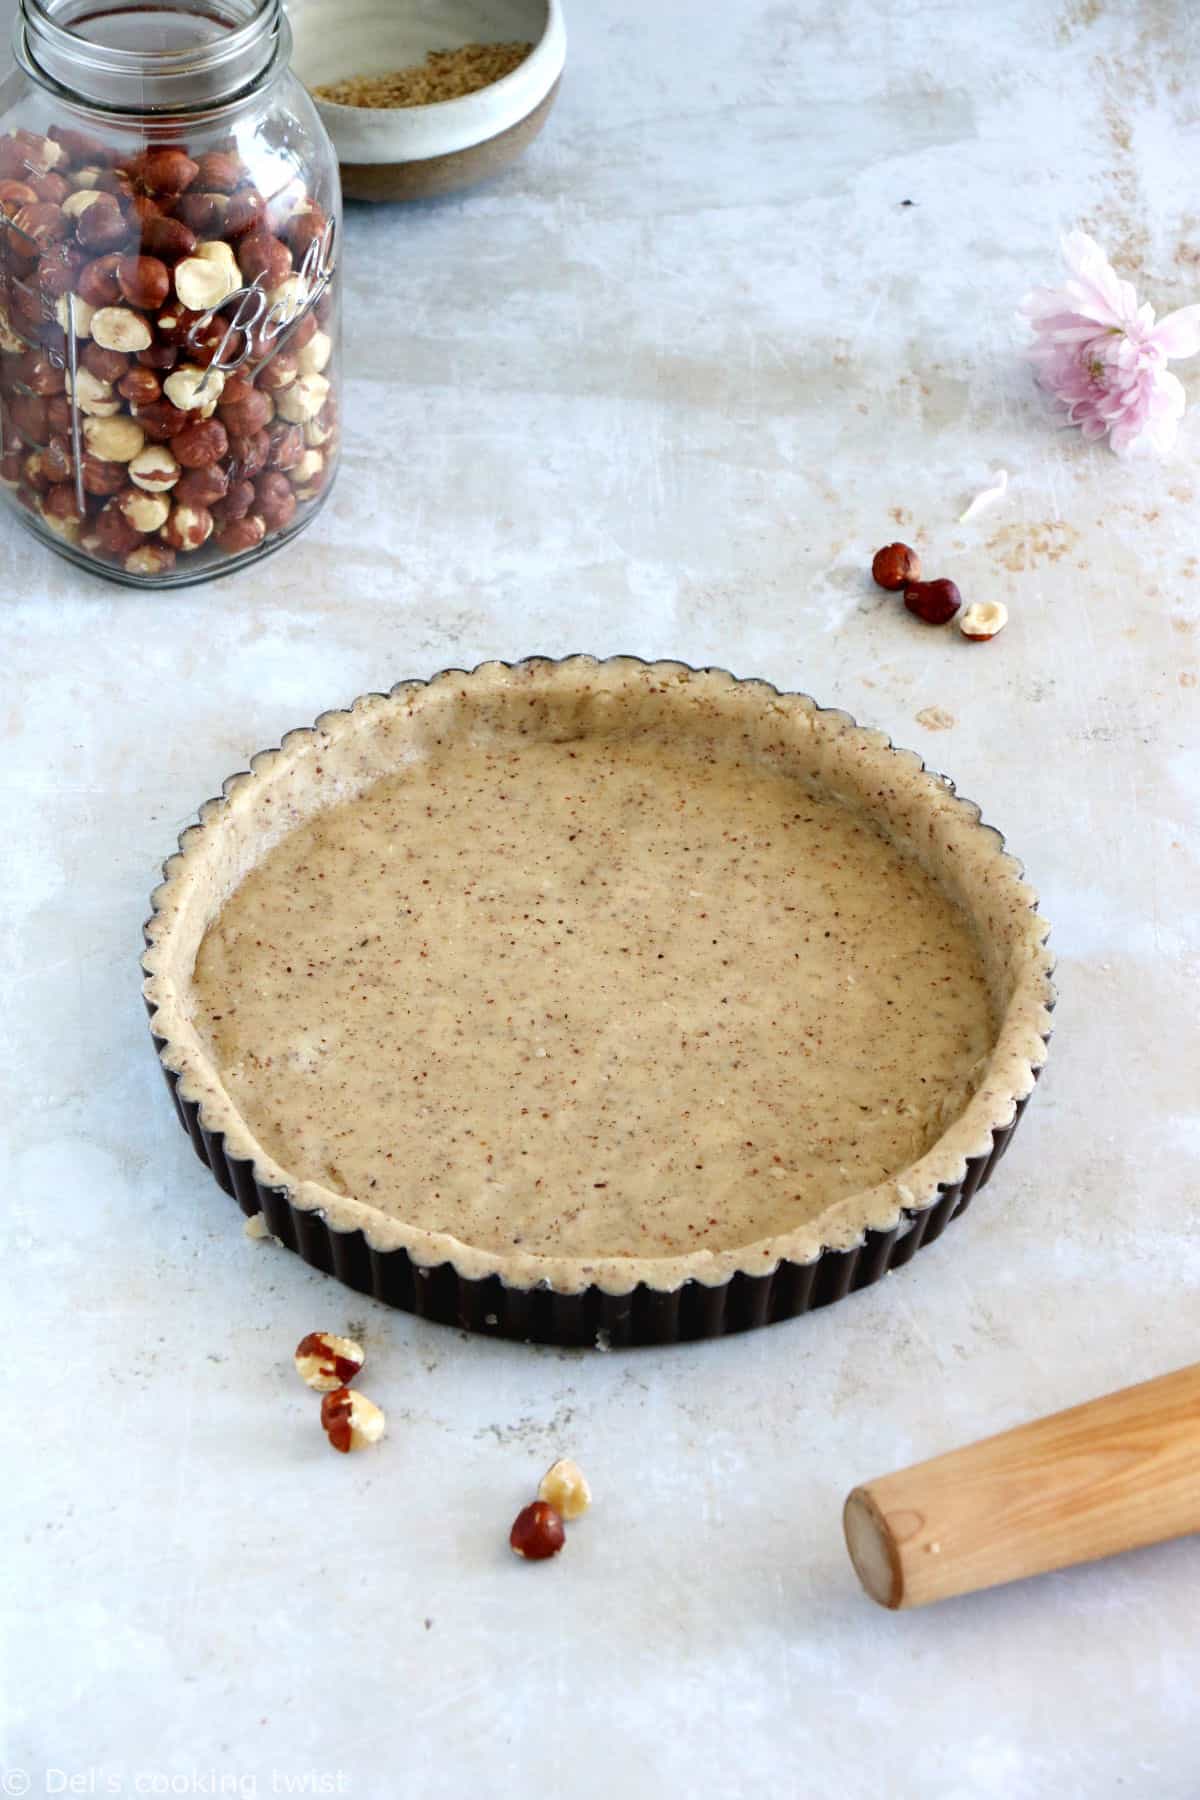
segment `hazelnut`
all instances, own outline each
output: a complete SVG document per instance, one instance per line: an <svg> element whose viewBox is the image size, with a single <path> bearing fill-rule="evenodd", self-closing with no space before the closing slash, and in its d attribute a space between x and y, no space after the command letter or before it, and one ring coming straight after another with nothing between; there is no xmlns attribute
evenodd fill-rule
<svg viewBox="0 0 1200 1800"><path fill-rule="evenodd" d="M196 234L181 220L171 217L161 216L147 221L143 225L141 244L143 252L156 257L167 263L173 264L184 258L194 255L198 242Z"/></svg>
<svg viewBox="0 0 1200 1800"><path fill-rule="evenodd" d="M222 523L216 534L215 542L222 551L231 555L252 549L262 542L266 534L265 522L257 514L248 513L242 517Z"/></svg>
<svg viewBox="0 0 1200 1800"><path fill-rule="evenodd" d="M282 232L292 220L303 213L309 204L308 196L303 182L297 175L271 195L268 204L268 219L272 230Z"/></svg>
<svg viewBox="0 0 1200 1800"><path fill-rule="evenodd" d="M527 1560L544 1560L552 1557L563 1549L565 1534L562 1519L553 1506L542 1500L537 1500L524 1508L517 1516L512 1526L509 1538L510 1546L517 1555Z"/></svg>
<svg viewBox="0 0 1200 1800"><path fill-rule="evenodd" d="M20 484L22 470L20 453L16 451L9 451L0 456L0 482L10 488L17 488Z"/></svg>
<svg viewBox="0 0 1200 1800"><path fill-rule="evenodd" d="M76 129L57 126L49 128L48 137L59 146L62 152L62 158L57 166L62 166L68 162L103 165L109 158L109 152L99 141Z"/></svg>
<svg viewBox="0 0 1200 1800"><path fill-rule="evenodd" d="M298 1374L308 1387L323 1393L331 1392L350 1383L365 1365L365 1353L358 1341L326 1332L307 1333L294 1351L294 1362Z"/></svg>
<svg viewBox="0 0 1200 1800"><path fill-rule="evenodd" d="M905 588L904 603L907 609L928 624L939 625L946 623L957 613L961 605L961 595L955 583L945 578L926 582L916 582Z"/></svg>
<svg viewBox="0 0 1200 1800"><path fill-rule="evenodd" d="M254 486L249 480L231 481L224 499L211 506L219 529L245 519L254 501Z"/></svg>
<svg viewBox="0 0 1200 1800"><path fill-rule="evenodd" d="M17 333L8 314L0 308L0 352L6 355L21 355L28 349L25 341Z"/></svg>
<svg viewBox="0 0 1200 1800"><path fill-rule="evenodd" d="M259 476L255 484L255 510L263 519L268 531L281 530L290 522L296 511L297 499L287 476L277 471L269 471Z"/></svg>
<svg viewBox="0 0 1200 1800"><path fill-rule="evenodd" d="M267 463L270 468L286 471L295 469L300 463L305 453L304 437L301 427L277 420L271 427L268 435L269 443Z"/></svg>
<svg viewBox="0 0 1200 1800"><path fill-rule="evenodd" d="M53 474L45 464L45 452L38 450L25 455L22 467L22 475L27 484L39 492L45 492L64 477Z"/></svg>
<svg viewBox="0 0 1200 1800"><path fill-rule="evenodd" d="M223 229L229 238L242 236L259 228L263 221L265 206L262 195L254 188L243 188L232 195L225 217Z"/></svg>
<svg viewBox="0 0 1200 1800"><path fill-rule="evenodd" d="M93 342L86 345L80 360L82 365L100 381L115 385L130 368L129 358L120 352L105 348Z"/></svg>
<svg viewBox="0 0 1200 1800"><path fill-rule="evenodd" d="M152 345L148 350L138 353L137 360L140 365L164 373L173 368L178 362L179 352L173 345L158 343Z"/></svg>
<svg viewBox="0 0 1200 1800"><path fill-rule="evenodd" d="M255 373L256 384L262 389L275 393L294 382L299 372L298 357L289 351L279 351L260 364Z"/></svg>
<svg viewBox="0 0 1200 1800"><path fill-rule="evenodd" d="M240 269L247 282L258 282L268 293L279 286L291 270L292 264L291 252L281 240L265 231L253 231L242 237L237 247L237 257Z"/></svg>
<svg viewBox="0 0 1200 1800"><path fill-rule="evenodd" d="M87 449L100 460L124 463L130 463L144 446L145 434L140 424L127 416L85 418L83 427Z"/></svg>
<svg viewBox="0 0 1200 1800"><path fill-rule="evenodd" d="M199 242L195 254L198 258L218 264L226 269L233 281L233 288L242 286L242 278L235 253L229 243L222 238Z"/></svg>
<svg viewBox="0 0 1200 1800"><path fill-rule="evenodd" d="M174 488L180 478L181 470L179 463L169 448L161 444L151 444L142 449L128 464L129 479L139 488L154 495Z"/></svg>
<svg viewBox="0 0 1200 1800"><path fill-rule="evenodd" d="M231 258L202 257L198 254L178 262L174 270L175 291L183 306L200 316L219 306L242 285L241 276Z"/></svg>
<svg viewBox="0 0 1200 1800"><path fill-rule="evenodd" d="M143 192L152 196L178 196L185 192L195 181L199 172L198 164L190 159L182 150L172 148L148 151L134 161L133 178Z"/></svg>
<svg viewBox="0 0 1200 1800"><path fill-rule="evenodd" d="M159 338L173 346L181 346L186 344L191 331L204 315L189 310L176 301L159 314L156 322Z"/></svg>
<svg viewBox="0 0 1200 1800"><path fill-rule="evenodd" d="M74 410L71 402L64 393L50 398L46 403L47 430L52 434L67 437L72 434L74 426Z"/></svg>
<svg viewBox="0 0 1200 1800"><path fill-rule="evenodd" d="M192 506L210 507L227 495L230 478L220 463L215 463L203 468L189 469L183 472L173 492L173 498L177 503Z"/></svg>
<svg viewBox="0 0 1200 1800"><path fill-rule="evenodd" d="M265 468L270 449L270 440L266 431L262 430L250 436L234 436L230 438L229 450L233 465L231 475L241 478L253 478Z"/></svg>
<svg viewBox="0 0 1200 1800"><path fill-rule="evenodd" d="M89 494L102 497L115 495L124 487L126 480L126 464L105 460L85 451L80 468L81 481L85 491Z"/></svg>
<svg viewBox="0 0 1200 1800"><path fill-rule="evenodd" d="M80 272L77 281L78 296L94 309L113 307L120 303L121 293L118 271L123 258L115 253L109 253L87 263Z"/></svg>
<svg viewBox="0 0 1200 1800"><path fill-rule="evenodd" d="M295 273L289 275L268 293L269 309L266 318L283 325L289 324L300 317L308 303L310 292L309 284L302 275Z"/></svg>
<svg viewBox="0 0 1200 1800"><path fill-rule="evenodd" d="M121 411L120 401L115 397L111 383L100 379L85 366L80 366L74 378L67 376L67 387L81 412L93 418L109 418Z"/></svg>
<svg viewBox="0 0 1200 1800"><path fill-rule="evenodd" d="M160 398L162 390L161 383L156 373L151 369L136 365L117 381L117 391L129 402L134 410L140 405L145 406Z"/></svg>
<svg viewBox="0 0 1200 1800"><path fill-rule="evenodd" d="M85 339L90 336L91 324L96 309L77 295L66 294L59 297L55 303L55 318L61 329L79 339Z"/></svg>
<svg viewBox="0 0 1200 1800"><path fill-rule="evenodd" d="M110 253L131 237L131 229L118 201L112 194L98 193L96 203L85 209L74 221L77 240L86 249L93 253Z"/></svg>
<svg viewBox="0 0 1200 1800"><path fill-rule="evenodd" d="M959 619L959 629L967 639L978 642L988 641L1004 629L1008 621L1008 608L1003 602L975 602L963 611Z"/></svg>
<svg viewBox="0 0 1200 1800"><path fill-rule="evenodd" d="M321 1423L333 1448L343 1453L362 1450L379 1441L384 1435L386 1423L384 1413L357 1390L343 1386L326 1393L321 1405Z"/></svg>
<svg viewBox="0 0 1200 1800"><path fill-rule="evenodd" d="M170 402L184 412L197 411L202 418L208 418L215 410L221 398L225 384L225 375L219 370L200 367L194 364L184 364L172 372L163 383L164 393Z"/></svg>
<svg viewBox="0 0 1200 1800"><path fill-rule="evenodd" d="M73 483L62 483L51 487L44 497L41 507L43 518L49 527L72 542L77 541L82 517Z"/></svg>
<svg viewBox="0 0 1200 1800"><path fill-rule="evenodd" d="M303 424L318 414L324 405L330 390L330 382L320 374L300 375L295 382L280 392L277 401L277 410L280 416L290 422Z"/></svg>
<svg viewBox="0 0 1200 1800"><path fill-rule="evenodd" d="M323 240L328 230L328 218L319 206L309 203L306 209L300 212L289 221L285 235L295 257L302 262L314 243Z"/></svg>
<svg viewBox="0 0 1200 1800"><path fill-rule="evenodd" d="M908 585L919 581L921 570L920 558L915 551L905 544L897 542L881 548L875 555L872 566L872 574L876 584L889 591L899 591Z"/></svg>
<svg viewBox="0 0 1200 1800"><path fill-rule="evenodd" d="M66 237L70 222L65 218L61 206L48 202L36 201L18 209L13 218L13 226L39 248L44 248L60 241Z"/></svg>
<svg viewBox="0 0 1200 1800"><path fill-rule="evenodd" d="M222 229L224 217L229 205L228 197L220 193L201 191L194 187L178 203L177 214L197 235L208 236Z"/></svg>
<svg viewBox="0 0 1200 1800"><path fill-rule="evenodd" d="M144 310L152 310L162 305L170 291L171 277L166 264L158 258L150 255L136 255L122 258L117 270L117 277L123 297L130 306Z"/></svg>
<svg viewBox="0 0 1200 1800"><path fill-rule="evenodd" d="M300 349L297 359L300 373L304 375L319 374L327 367L332 351L332 339L328 334L318 330L309 341Z"/></svg>
<svg viewBox="0 0 1200 1800"><path fill-rule="evenodd" d="M166 443L189 423L189 415L176 407L165 397L147 404L137 403L135 410L135 415L147 438L156 443Z"/></svg>
<svg viewBox="0 0 1200 1800"><path fill-rule="evenodd" d="M591 1489L579 1466L573 1460L561 1459L553 1464L543 1477L538 1488L538 1499L547 1503L567 1522L581 1517L589 1508L591 1503Z"/></svg>
<svg viewBox="0 0 1200 1800"><path fill-rule="evenodd" d="M215 524L211 513L205 506L174 505L171 509L169 518L162 529L161 535L164 541L180 552L190 552L200 549L212 533Z"/></svg>
<svg viewBox="0 0 1200 1800"><path fill-rule="evenodd" d="M151 347L152 331L144 316L122 305L98 309L91 320L91 335L94 341L107 348L127 353L134 353Z"/></svg>
<svg viewBox="0 0 1200 1800"><path fill-rule="evenodd" d="M76 220L90 207L105 198L99 192L87 187L79 187L62 202L62 210L67 219Z"/></svg>
<svg viewBox="0 0 1200 1800"><path fill-rule="evenodd" d="M325 467L325 457L321 450L307 447L290 472L290 479L297 489L315 489L322 483Z"/></svg>
<svg viewBox="0 0 1200 1800"><path fill-rule="evenodd" d="M19 152L22 165L32 172L43 174L58 167L67 160L63 146L53 138L34 133L19 127L11 136Z"/></svg>
<svg viewBox="0 0 1200 1800"><path fill-rule="evenodd" d="M83 540L87 547L97 547L110 555L123 558L138 546L140 539L139 533L124 517L117 500L110 500L101 510L94 520L90 533Z"/></svg>
<svg viewBox="0 0 1200 1800"><path fill-rule="evenodd" d="M135 223L135 229L139 235L149 221L163 217L163 207L158 201L139 194L132 194L125 203L129 213Z"/></svg>
<svg viewBox="0 0 1200 1800"><path fill-rule="evenodd" d="M187 468L203 468L222 459L228 451L228 437L224 426L215 418L189 424L171 440L171 449L181 465Z"/></svg>
<svg viewBox="0 0 1200 1800"><path fill-rule="evenodd" d="M53 363L45 352L29 350L22 358L19 367L19 378L26 387L36 394L45 397L65 391L65 373L62 367Z"/></svg>
<svg viewBox="0 0 1200 1800"><path fill-rule="evenodd" d="M38 196L33 187L23 181L9 179L0 181L0 208L10 219L23 207L35 204Z"/></svg>
<svg viewBox="0 0 1200 1800"><path fill-rule="evenodd" d="M229 195L237 188L245 172L244 166L238 157L225 152L211 151L198 156L196 183L199 188L209 191Z"/></svg>
<svg viewBox="0 0 1200 1800"><path fill-rule="evenodd" d="M21 436L35 447L41 447L49 436L47 402L41 397L18 392L13 396L8 409L9 422Z"/></svg>
<svg viewBox="0 0 1200 1800"><path fill-rule="evenodd" d="M160 542L142 544L125 557L123 566L129 573L149 577L155 577L170 571L175 566L176 554L172 548Z"/></svg>
<svg viewBox="0 0 1200 1800"><path fill-rule="evenodd" d="M56 436L51 438L46 447L34 453L28 461L36 463L37 478L32 484L47 486L70 480L73 472L73 460L65 436Z"/></svg>
<svg viewBox="0 0 1200 1800"><path fill-rule="evenodd" d="M252 436L266 425L271 417L272 405L270 397L261 392L243 377L236 377L226 382L219 405L220 417L231 434L239 436Z"/></svg>
<svg viewBox="0 0 1200 1800"><path fill-rule="evenodd" d="M44 203L57 205L60 209L72 190L69 181L58 172L50 172L44 175L33 178L31 185L38 200Z"/></svg>
<svg viewBox="0 0 1200 1800"><path fill-rule="evenodd" d="M128 487L120 492L113 504L119 508L122 515L131 528L141 535L148 535L159 530L166 524L171 512L171 502L160 493L145 491L138 487ZM174 548L182 548L171 538L167 538Z"/></svg>
<svg viewBox="0 0 1200 1800"><path fill-rule="evenodd" d="M104 172L102 168L92 165L85 165L73 171L70 177L73 188L77 191L98 191L98 184Z"/></svg>
<svg viewBox="0 0 1200 1800"><path fill-rule="evenodd" d="M56 299L70 291L87 259L84 252L71 243L61 242L47 248L39 259L37 270L37 285L43 293Z"/></svg>
<svg viewBox="0 0 1200 1800"><path fill-rule="evenodd" d="M95 184L97 189L107 193L121 203L126 203L132 200L134 191L127 175L118 169L107 169L101 171Z"/></svg>

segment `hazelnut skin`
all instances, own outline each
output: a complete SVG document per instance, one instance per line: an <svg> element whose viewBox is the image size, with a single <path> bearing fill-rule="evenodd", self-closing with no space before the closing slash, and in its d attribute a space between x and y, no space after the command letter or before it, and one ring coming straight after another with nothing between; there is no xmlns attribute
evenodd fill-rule
<svg viewBox="0 0 1200 1800"><path fill-rule="evenodd" d="M921 573L920 559L916 552L905 544L897 542L881 548L875 555L872 566L872 577L882 589L893 592L899 591L912 584L919 582Z"/></svg>

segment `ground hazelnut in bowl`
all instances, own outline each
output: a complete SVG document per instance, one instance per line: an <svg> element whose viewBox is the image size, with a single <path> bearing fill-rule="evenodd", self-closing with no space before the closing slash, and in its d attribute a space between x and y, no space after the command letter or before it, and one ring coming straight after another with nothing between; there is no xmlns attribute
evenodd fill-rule
<svg viewBox="0 0 1200 1800"><path fill-rule="evenodd" d="M405 0L381 8L377 0L299 0L292 10L296 72L308 85L339 157L344 192L351 198L374 201L426 198L450 192L496 175L518 157L541 130L553 104L564 64L566 43L560 0L443 0L435 7Z"/></svg>

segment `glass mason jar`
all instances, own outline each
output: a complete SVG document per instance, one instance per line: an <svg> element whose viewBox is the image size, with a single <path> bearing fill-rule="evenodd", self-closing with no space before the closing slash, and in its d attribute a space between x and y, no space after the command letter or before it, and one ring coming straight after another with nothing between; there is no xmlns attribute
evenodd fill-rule
<svg viewBox="0 0 1200 1800"><path fill-rule="evenodd" d="M16 69L0 90L0 490L30 530L73 561L131 585L166 586L212 577L271 552L304 528L329 492L338 450L340 190L335 156L312 102L287 69L292 38L278 0L22 0L15 30Z"/></svg>

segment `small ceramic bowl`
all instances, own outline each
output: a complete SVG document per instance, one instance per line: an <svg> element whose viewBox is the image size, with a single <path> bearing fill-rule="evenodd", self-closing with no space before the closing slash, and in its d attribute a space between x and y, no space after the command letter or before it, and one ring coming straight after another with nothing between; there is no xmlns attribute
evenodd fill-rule
<svg viewBox="0 0 1200 1800"><path fill-rule="evenodd" d="M475 43L531 42L535 48L513 72L475 93L438 103L400 108L376 109L315 101L339 157L344 194L350 198L376 201L426 198L451 192L501 172L538 136L553 103L565 60L566 38L559 0L297 0L291 9L294 73L309 87L362 75L383 73L423 62L428 52Z"/></svg>

